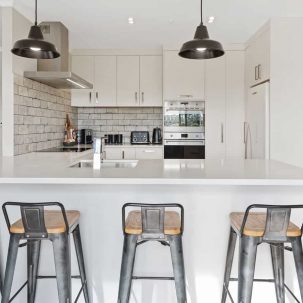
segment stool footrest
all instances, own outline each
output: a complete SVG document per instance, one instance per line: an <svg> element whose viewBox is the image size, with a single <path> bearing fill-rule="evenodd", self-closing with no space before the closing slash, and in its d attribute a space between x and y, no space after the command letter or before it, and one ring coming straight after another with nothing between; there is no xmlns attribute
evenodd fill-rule
<svg viewBox="0 0 303 303"><path fill-rule="evenodd" d="M10 303L16 298L25 287L28 283L28 279L16 292L10 299L9 302ZM54 279L58 278L55 276L39 275L38 274L37 279ZM87 282L86 280L82 285L80 290L78 294L74 303L77 303L85 285ZM75 275L70 277L73 279L81 279L81 276L79 275Z"/></svg>
<svg viewBox="0 0 303 303"><path fill-rule="evenodd" d="M173 277L160 277L144 276L133 276L132 279L137 280L175 280L175 278Z"/></svg>
<svg viewBox="0 0 303 303"><path fill-rule="evenodd" d="M297 303L303 303L299 300L288 286L284 282L284 286L285 288ZM276 281L273 279L253 279L254 282L262 282L269 283L273 283ZM224 287L227 291L229 297L232 302L233 303L234 303L234 301L229 291L228 286L227 288L224 282ZM230 278L229 281L232 282L237 282L238 280L238 278Z"/></svg>

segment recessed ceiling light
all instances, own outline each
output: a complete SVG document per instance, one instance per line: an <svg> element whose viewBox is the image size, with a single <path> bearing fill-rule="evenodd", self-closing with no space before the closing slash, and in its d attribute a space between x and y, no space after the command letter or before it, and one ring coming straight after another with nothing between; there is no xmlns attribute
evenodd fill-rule
<svg viewBox="0 0 303 303"><path fill-rule="evenodd" d="M129 25L130 24L134 24L134 18L133 17L129 17L128 20Z"/></svg>
<svg viewBox="0 0 303 303"><path fill-rule="evenodd" d="M214 16L210 16L208 19L208 23L213 23L215 19L215 17Z"/></svg>

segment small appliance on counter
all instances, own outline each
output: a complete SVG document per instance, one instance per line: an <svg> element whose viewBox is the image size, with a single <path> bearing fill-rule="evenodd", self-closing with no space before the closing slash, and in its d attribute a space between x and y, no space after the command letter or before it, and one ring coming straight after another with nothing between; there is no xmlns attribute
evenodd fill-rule
<svg viewBox="0 0 303 303"><path fill-rule="evenodd" d="M80 144L92 144L93 142L93 130L89 129L82 129L81 131L80 140L81 138Z"/></svg>
<svg viewBox="0 0 303 303"><path fill-rule="evenodd" d="M112 145L114 144L118 145L122 145L123 143L123 135L121 134L106 134L105 137L105 144Z"/></svg>
<svg viewBox="0 0 303 303"><path fill-rule="evenodd" d="M152 144L162 144L162 133L160 128L158 127L156 128L154 128L153 131L152 140Z"/></svg>
<svg viewBox="0 0 303 303"><path fill-rule="evenodd" d="M150 144L150 139L149 132L147 131L133 131L131 132L131 136L130 143L133 144Z"/></svg>

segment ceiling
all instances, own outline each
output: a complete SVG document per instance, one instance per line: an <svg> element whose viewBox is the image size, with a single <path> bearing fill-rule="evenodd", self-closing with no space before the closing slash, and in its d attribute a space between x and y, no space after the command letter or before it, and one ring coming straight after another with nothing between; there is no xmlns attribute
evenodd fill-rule
<svg viewBox="0 0 303 303"><path fill-rule="evenodd" d="M200 6L199 0L55 0L38 0L39 12L39 21L62 21L70 30L70 49L83 48L95 49L102 48L159 48L163 46L177 46L193 37L195 28L199 24ZM219 40L226 44L243 43L261 26L272 16L303 16L303 0L204 0L204 16L216 16L215 23L208 25L212 38ZM34 12L34 0L14 0L14 7L28 18L33 20ZM128 25L128 17L134 17L135 25Z"/></svg>

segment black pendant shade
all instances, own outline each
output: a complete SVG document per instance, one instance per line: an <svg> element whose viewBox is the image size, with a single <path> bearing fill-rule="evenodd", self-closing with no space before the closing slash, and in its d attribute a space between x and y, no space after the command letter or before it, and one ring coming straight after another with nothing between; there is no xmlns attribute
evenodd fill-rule
<svg viewBox="0 0 303 303"><path fill-rule="evenodd" d="M36 0L35 13L35 24L31 28L27 39L24 39L16 41L12 49L12 53L18 56L35 59L54 59L60 57L60 53L56 49L55 45L49 42L45 41L40 27L37 24L37 0Z"/></svg>
<svg viewBox="0 0 303 303"><path fill-rule="evenodd" d="M202 24L197 27L196 33L194 39L184 43L179 53L179 56L190 59L209 59L216 58L221 56L225 53L222 46L220 42L213 40L209 39L207 27Z"/></svg>
<svg viewBox="0 0 303 303"><path fill-rule="evenodd" d="M201 24L197 28L194 39L184 43L179 53L179 56L189 59L210 59L219 57L224 55L224 51L222 46L220 42L213 40L209 39L209 36L207 28L203 23L203 13L202 11L203 5L201 0Z"/></svg>

